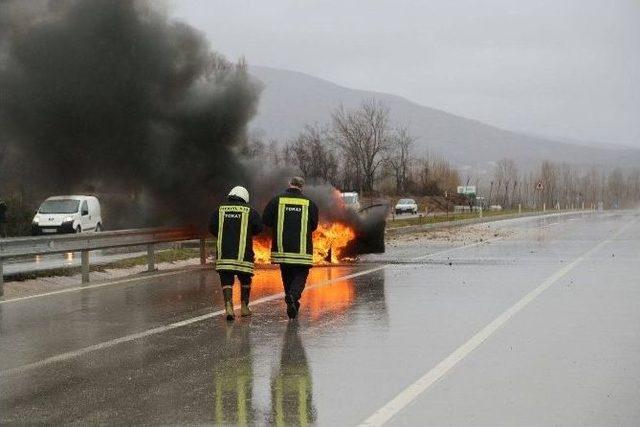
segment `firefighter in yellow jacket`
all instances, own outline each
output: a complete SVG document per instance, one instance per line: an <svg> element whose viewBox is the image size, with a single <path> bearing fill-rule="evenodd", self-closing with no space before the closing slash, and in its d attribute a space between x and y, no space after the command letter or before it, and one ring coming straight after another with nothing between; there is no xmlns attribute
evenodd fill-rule
<svg viewBox="0 0 640 427"><path fill-rule="evenodd" d="M210 221L210 230L217 238L217 252L216 269L219 274L224 297L227 320L233 320L235 316L232 300L234 278L237 276L241 286L241 316L251 316L251 311L248 306L254 265L253 236L259 234L262 230L262 223L258 212L249 205L249 193L246 188L237 185L229 192L227 202L219 206Z"/></svg>
<svg viewBox="0 0 640 427"><path fill-rule="evenodd" d="M273 198L266 206L263 216L263 223L272 229L272 244L271 259L273 263L279 264L285 292L285 301L287 305L287 314L290 319L294 319L298 313L300 305L299 300L304 289L310 268L313 263L313 251L312 234L318 225L318 209L314 202L302 194L302 189L305 181L300 177L295 177L290 180L289 187L284 193Z"/></svg>

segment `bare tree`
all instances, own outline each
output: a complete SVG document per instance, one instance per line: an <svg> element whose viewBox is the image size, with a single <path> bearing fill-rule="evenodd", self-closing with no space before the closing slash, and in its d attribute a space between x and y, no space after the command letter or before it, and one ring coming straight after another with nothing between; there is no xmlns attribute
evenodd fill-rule
<svg viewBox="0 0 640 427"><path fill-rule="evenodd" d="M626 185L624 176L620 169L616 168L609 175L607 181L607 194L608 192L610 206L617 208L621 207L624 203L625 189Z"/></svg>
<svg viewBox="0 0 640 427"><path fill-rule="evenodd" d="M290 154L290 158L295 165L305 177L318 180L336 185L337 181L338 162L336 157L326 136L326 131L316 126L311 126L307 125L294 141L286 145Z"/></svg>
<svg viewBox="0 0 640 427"><path fill-rule="evenodd" d="M336 145L341 149L346 161L354 166L358 174L361 188L364 192L372 192L380 167L384 160L383 156L389 145L390 141L388 119L389 111L387 107L375 99L371 99L362 103L359 109L346 111L343 107L338 108L332 115L333 129L333 139Z"/></svg>
<svg viewBox="0 0 640 427"><path fill-rule="evenodd" d="M281 155L278 144L278 141L272 138L267 145L267 157L270 163L274 166L280 166L282 160Z"/></svg>
<svg viewBox="0 0 640 427"><path fill-rule="evenodd" d="M548 161L543 161L540 172L539 181L543 184L544 190L542 190L541 199L541 203L545 203L549 207L553 207L558 201L558 168L555 163Z"/></svg>
<svg viewBox="0 0 640 427"><path fill-rule="evenodd" d="M421 195L441 195L446 192L454 194L460 182L459 174L457 170L453 167L444 158L437 156L431 155L426 158L419 159L416 163L413 180L414 186L413 191Z"/></svg>
<svg viewBox="0 0 640 427"><path fill-rule="evenodd" d="M517 185L518 175L516 164L514 160L506 158L501 158L496 164L494 172L494 177L493 181L496 186L496 202L504 206L510 206L513 197L513 193Z"/></svg>
<svg viewBox="0 0 640 427"><path fill-rule="evenodd" d="M242 154L250 158L263 158L266 152L266 147L263 141L264 133L263 131L254 131L249 134L245 144L242 146L241 151Z"/></svg>
<svg viewBox="0 0 640 427"><path fill-rule="evenodd" d="M391 152L386 161L389 168L394 176L395 182L395 188L396 194L404 194L408 188L409 180L409 176L412 159L412 145L415 140L409 133L406 128L399 128L392 137L392 141L390 150Z"/></svg>

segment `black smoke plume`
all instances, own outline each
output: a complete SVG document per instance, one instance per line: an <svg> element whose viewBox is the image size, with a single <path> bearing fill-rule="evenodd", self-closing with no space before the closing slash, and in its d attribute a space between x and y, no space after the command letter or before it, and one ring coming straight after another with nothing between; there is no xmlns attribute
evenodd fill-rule
<svg viewBox="0 0 640 427"><path fill-rule="evenodd" d="M150 2L123 0L44 1L0 1L0 142L16 151L28 169L27 182L43 196L81 191L85 188L96 188L96 193L127 194L127 201L109 212L112 218L129 218L128 226L144 225L132 218L144 217L146 225L172 224L204 224L212 208L232 185L251 182L235 153L245 139L246 125L255 113L260 90L259 84L251 79L242 64L232 64L211 50L203 35L184 23L173 21Z"/></svg>

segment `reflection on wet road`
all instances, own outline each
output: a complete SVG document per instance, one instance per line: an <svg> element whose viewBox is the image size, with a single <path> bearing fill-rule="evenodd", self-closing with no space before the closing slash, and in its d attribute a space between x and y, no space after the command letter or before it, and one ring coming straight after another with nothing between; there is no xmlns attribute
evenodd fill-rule
<svg viewBox="0 0 640 427"><path fill-rule="evenodd" d="M218 313L222 305L220 286L214 271L202 270L99 288L0 304L0 423L159 424L358 425L389 404L476 334L542 284L551 285L472 352L468 352L441 380L412 397L410 404L391 407L390 425L632 425L639 419L640 377L640 290L637 285L640 223L634 214L577 217L571 221L563 219L506 222L493 228L510 227L510 238L452 249L461 243L420 241L395 248L360 265L313 268L303 299L300 319L291 323L286 317L278 269L259 270L252 291L254 316L228 324Z"/></svg>
<svg viewBox="0 0 640 427"><path fill-rule="evenodd" d="M287 325L280 356L280 364L277 371L271 379L271 398L272 412L270 421L277 426L290 425L305 425L312 424L316 419L316 413L313 403L312 377L303 345L298 332L299 327L297 323L292 322Z"/></svg>
<svg viewBox="0 0 640 427"><path fill-rule="evenodd" d="M214 419L217 424L238 424L245 425L256 420L256 414L252 403L253 399L253 358L250 340L250 327L246 324L235 325L230 323L226 328L226 333L224 341L220 343L224 353L220 362L215 367L213 375L214 391L213 395L214 407Z"/></svg>

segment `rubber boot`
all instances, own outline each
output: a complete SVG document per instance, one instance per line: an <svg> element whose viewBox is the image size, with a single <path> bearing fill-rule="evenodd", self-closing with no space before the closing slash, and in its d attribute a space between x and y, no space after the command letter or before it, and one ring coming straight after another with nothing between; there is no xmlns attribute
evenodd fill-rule
<svg viewBox="0 0 640 427"><path fill-rule="evenodd" d="M241 287L241 316L244 317L251 316L252 312L249 307L250 292L251 288L249 287Z"/></svg>
<svg viewBox="0 0 640 427"><path fill-rule="evenodd" d="M229 321L233 321L235 317L232 300L232 294L233 290L230 288L226 289L223 289L223 292L225 303L226 319Z"/></svg>

